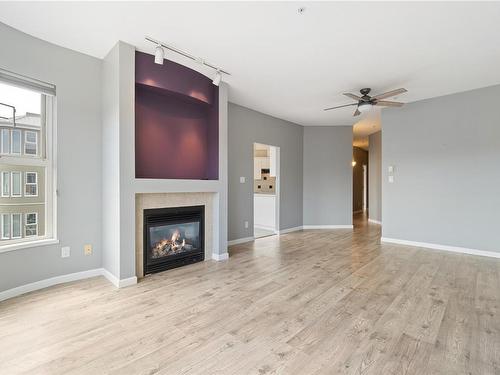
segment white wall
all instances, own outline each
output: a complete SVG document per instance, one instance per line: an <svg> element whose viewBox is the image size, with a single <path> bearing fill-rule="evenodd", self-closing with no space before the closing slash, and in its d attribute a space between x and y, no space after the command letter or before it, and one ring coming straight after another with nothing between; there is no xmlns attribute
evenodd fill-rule
<svg viewBox="0 0 500 375"><path fill-rule="evenodd" d="M51 44L18 31L0 23L0 38L1 42L0 67L7 70L56 85L57 95L57 143L58 160L57 165L58 193L58 230L59 244L0 253L0 291L52 277L101 267L101 229L102 225L101 206L101 60ZM60 246L71 246L71 254L70 258L60 258ZM84 256L83 247L87 243L92 244L94 251L93 256Z"/></svg>

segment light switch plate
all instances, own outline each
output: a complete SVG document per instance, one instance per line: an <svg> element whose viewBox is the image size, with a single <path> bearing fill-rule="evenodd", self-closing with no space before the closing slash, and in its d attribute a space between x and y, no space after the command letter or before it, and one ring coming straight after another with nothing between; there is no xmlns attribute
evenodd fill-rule
<svg viewBox="0 0 500 375"><path fill-rule="evenodd" d="M388 168L388 172L391 173L395 172L394 171L394 166L389 166Z"/></svg>
<svg viewBox="0 0 500 375"><path fill-rule="evenodd" d="M243 176L241 177L240 178L240 183L242 184L246 182L246 178Z"/></svg>
<svg viewBox="0 0 500 375"><path fill-rule="evenodd" d="M247 229L249 226L249 222L247 221L245 221L244 224L245 229Z"/></svg>
<svg viewBox="0 0 500 375"><path fill-rule="evenodd" d="M389 183L394 183L394 176L390 175L389 177L388 175L388 179Z"/></svg>
<svg viewBox="0 0 500 375"><path fill-rule="evenodd" d="M64 258L69 257L70 255L70 247L68 246L66 246L61 248L61 257Z"/></svg>

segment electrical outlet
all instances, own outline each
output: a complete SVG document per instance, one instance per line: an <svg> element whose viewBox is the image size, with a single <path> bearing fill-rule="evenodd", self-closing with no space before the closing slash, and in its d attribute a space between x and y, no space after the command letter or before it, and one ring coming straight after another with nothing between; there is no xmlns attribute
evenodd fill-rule
<svg viewBox="0 0 500 375"><path fill-rule="evenodd" d="M91 244L88 244L84 245L84 253L87 257L88 256L92 255L93 249L92 250L92 246Z"/></svg>
<svg viewBox="0 0 500 375"><path fill-rule="evenodd" d="M246 182L246 178L243 176L241 177L240 178L240 183L243 184Z"/></svg>
<svg viewBox="0 0 500 375"><path fill-rule="evenodd" d="M70 247L68 246L64 247L62 247L61 250L61 257L64 258L69 257L70 255Z"/></svg>
<svg viewBox="0 0 500 375"><path fill-rule="evenodd" d="M248 229L249 225L249 222L247 221L245 221L244 224L245 229Z"/></svg>

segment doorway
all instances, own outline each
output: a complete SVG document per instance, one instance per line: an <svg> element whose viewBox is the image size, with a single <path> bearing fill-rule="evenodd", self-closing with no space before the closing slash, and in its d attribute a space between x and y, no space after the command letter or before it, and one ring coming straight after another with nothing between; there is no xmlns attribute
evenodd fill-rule
<svg viewBox="0 0 500 375"><path fill-rule="evenodd" d="M254 143L253 148L254 178L253 200L254 202L254 237L259 238L274 235L279 233L279 204L280 162L279 158L280 152L279 147L258 143Z"/></svg>

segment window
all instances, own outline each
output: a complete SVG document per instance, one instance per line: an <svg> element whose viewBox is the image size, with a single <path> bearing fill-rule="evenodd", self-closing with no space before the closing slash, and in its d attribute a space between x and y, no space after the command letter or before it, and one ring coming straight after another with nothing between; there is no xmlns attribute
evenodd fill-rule
<svg viewBox="0 0 500 375"><path fill-rule="evenodd" d="M38 231L38 226L37 213L27 213L29 214L26 214L25 233L26 238L27 237L36 236Z"/></svg>
<svg viewBox="0 0 500 375"><path fill-rule="evenodd" d="M0 149L1 155L0 162L0 252L48 243L56 242L56 227L55 216L56 212L55 161L55 86L14 74L0 69Z"/></svg>
<svg viewBox="0 0 500 375"><path fill-rule="evenodd" d="M11 131L11 154L21 155L21 131L17 129L15 129Z"/></svg>
<svg viewBox="0 0 500 375"><path fill-rule="evenodd" d="M10 239L10 232L11 227L10 214L2 214L2 229L1 238L4 239Z"/></svg>
<svg viewBox="0 0 500 375"><path fill-rule="evenodd" d="M21 220L21 214L12 214L12 237L10 237L14 239L23 237L22 236L21 233L22 233L21 228L22 225Z"/></svg>
<svg viewBox="0 0 500 375"><path fill-rule="evenodd" d="M25 135L24 152L27 155L37 155L37 133L33 131L25 131Z"/></svg>
<svg viewBox="0 0 500 375"><path fill-rule="evenodd" d="M10 195L10 172L2 172L1 175L2 185L1 196L4 197L9 197Z"/></svg>
<svg viewBox="0 0 500 375"><path fill-rule="evenodd" d="M12 184L11 189L12 193L12 197L21 197L22 193L21 172L12 172L11 174L11 178Z"/></svg>
<svg viewBox="0 0 500 375"><path fill-rule="evenodd" d="M10 152L10 133L9 129L1 129L0 138L1 136L1 145L0 143L1 151L0 149L1 154L9 154Z"/></svg>
<svg viewBox="0 0 500 375"><path fill-rule="evenodd" d="M25 196L29 196L36 197L38 194L38 176L37 172L26 172L25 192Z"/></svg>

